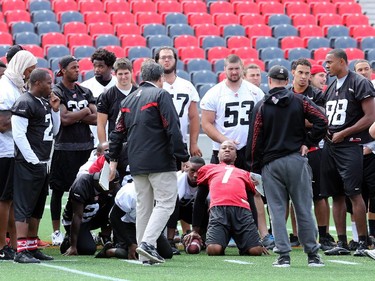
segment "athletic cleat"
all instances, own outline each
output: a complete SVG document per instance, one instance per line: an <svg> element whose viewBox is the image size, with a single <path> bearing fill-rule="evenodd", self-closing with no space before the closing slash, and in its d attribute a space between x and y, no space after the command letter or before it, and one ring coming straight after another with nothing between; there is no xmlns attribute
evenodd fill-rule
<svg viewBox="0 0 375 281"><path fill-rule="evenodd" d="M375 249L371 250L364 250L364 253L369 257L375 260Z"/></svg>
<svg viewBox="0 0 375 281"><path fill-rule="evenodd" d="M337 246L329 250L325 251L324 252L325 255L349 255L351 254L349 249L347 243L346 243L342 241L338 241Z"/></svg>
<svg viewBox="0 0 375 281"><path fill-rule="evenodd" d="M296 247L300 246L300 243L298 237L293 235L294 234L289 234L290 243L291 247Z"/></svg>
<svg viewBox="0 0 375 281"><path fill-rule="evenodd" d="M261 241L262 245L267 249L270 250L274 248L275 246L274 238L273 235L269 234L265 235Z"/></svg>
<svg viewBox="0 0 375 281"><path fill-rule="evenodd" d="M53 232L51 236L52 238L52 245L55 246L60 246L63 241L64 237L63 233L62 233L58 230L57 229L54 233Z"/></svg>
<svg viewBox="0 0 375 281"><path fill-rule="evenodd" d="M160 263L164 263L165 261L163 257L161 257L154 246L150 244L145 242L141 242L139 246L137 247L136 251L138 254L143 256L149 259L153 262Z"/></svg>
<svg viewBox="0 0 375 281"><path fill-rule="evenodd" d="M290 257L289 255L287 256L279 256L279 258L274 262L273 262L272 266L275 267L290 267Z"/></svg>
<svg viewBox="0 0 375 281"><path fill-rule="evenodd" d="M332 246L335 246L333 247L337 246L337 245L334 238L328 233L326 233L326 238L328 238L328 239L332 244Z"/></svg>
<svg viewBox="0 0 375 281"><path fill-rule="evenodd" d="M178 250L176 245L174 241L175 240L170 240L169 243L171 247L173 254L174 255L181 255L180 251Z"/></svg>
<svg viewBox="0 0 375 281"><path fill-rule="evenodd" d="M16 253L15 250L7 245L5 245L0 251L0 260L13 260L15 256Z"/></svg>
<svg viewBox="0 0 375 281"><path fill-rule="evenodd" d="M95 258L109 258L106 254L106 252L107 250L112 248L113 246L111 242L107 242L103 247L95 256Z"/></svg>
<svg viewBox="0 0 375 281"><path fill-rule="evenodd" d="M53 260L55 259L51 256L45 254L38 249L37 250L29 251L30 254L35 258L39 260L48 261Z"/></svg>
<svg viewBox="0 0 375 281"><path fill-rule="evenodd" d="M38 236L37 243L38 248L45 248L50 246L51 245L47 242L40 240Z"/></svg>
<svg viewBox="0 0 375 281"><path fill-rule="evenodd" d="M350 240L349 244L348 245L348 249L351 251L355 251L358 247L359 243L353 240Z"/></svg>
<svg viewBox="0 0 375 281"><path fill-rule="evenodd" d="M145 260L147 261L143 261L142 264L144 266L149 266L158 265L159 263L151 261L152 260Z"/></svg>
<svg viewBox="0 0 375 281"><path fill-rule="evenodd" d="M319 254L310 254L312 255L308 255L308 266L311 267L321 267L325 266L325 265L322 260Z"/></svg>
<svg viewBox="0 0 375 281"><path fill-rule="evenodd" d="M40 263L40 260L35 258L29 251L25 250L25 251L20 252L15 255L14 262L21 263Z"/></svg>
<svg viewBox="0 0 375 281"><path fill-rule="evenodd" d="M320 249L324 251L331 250L334 246L333 247L332 243L329 238L325 237L322 237L319 239Z"/></svg>
<svg viewBox="0 0 375 281"><path fill-rule="evenodd" d="M358 244L358 246L353 255L353 256L362 257L366 256L365 250L368 250L368 247L365 241L359 241Z"/></svg>

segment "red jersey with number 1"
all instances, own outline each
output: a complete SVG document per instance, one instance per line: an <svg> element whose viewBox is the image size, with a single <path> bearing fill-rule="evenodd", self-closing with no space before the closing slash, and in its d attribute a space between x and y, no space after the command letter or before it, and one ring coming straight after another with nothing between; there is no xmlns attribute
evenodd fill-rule
<svg viewBox="0 0 375 281"><path fill-rule="evenodd" d="M200 168L198 172L198 180L197 178L198 185L205 185L209 187L210 197L210 208L214 206L233 206L242 207L250 210L250 207L247 198L246 188L255 194L255 188L250 178L250 173L244 170L237 168L233 165L226 165L224 162L219 164L209 164Z"/></svg>

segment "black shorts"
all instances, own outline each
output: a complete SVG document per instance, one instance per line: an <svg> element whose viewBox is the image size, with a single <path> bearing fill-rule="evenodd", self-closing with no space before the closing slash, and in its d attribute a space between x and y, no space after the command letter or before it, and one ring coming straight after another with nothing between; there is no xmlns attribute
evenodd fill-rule
<svg viewBox="0 0 375 281"><path fill-rule="evenodd" d="M190 200L182 199L179 202L179 220L182 220L189 224L192 224L192 217L194 200Z"/></svg>
<svg viewBox="0 0 375 281"><path fill-rule="evenodd" d="M13 190L14 168L14 158L0 158L0 201L9 201L13 199Z"/></svg>
<svg viewBox="0 0 375 281"><path fill-rule="evenodd" d="M69 191L69 190L75 179L80 167L88 161L91 151L92 150L76 151L69 151L55 150L53 154L51 166L50 179L50 187L52 190L65 191Z"/></svg>
<svg viewBox="0 0 375 281"><path fill-rule="evenodd" d="M321 156L322 152L320 148L316 150L308 153L308 162L311 168L313 176L312 182L313 196L313 200L318 200L323 198L320 194L320 174L321 160Z"/></svg>
<svg viewBox="0 0 375 281"><path fill-rule="evenodd" d="M247 254L249 249L255 247L260 246L260 238L250 210L241 207L229 206L213 206L210 210L209 220L207 234L207 239L206 241L207 245L214 244L220 244L224 250L226 248L231 237L234 239L241 255Z"/></svg>
<svg viewBox="0 0 375 281"><path fill-rule="evenodd" d="M48 192L48 185L47 164L40 164L34 165L30 163L16 161L14 167L14 212L15 220L24 222L31 218L41 219L44 211L46 199Z"/></svg>
<svg viewBox="0 0 375 281"><path fill-rule="evenodd" d="M330 144L326 142L322 151L321 165L321 196L326 197L343 195L350 196L357 195L362 193L363 165L363 150L361 146L356 144Z"/></svg>

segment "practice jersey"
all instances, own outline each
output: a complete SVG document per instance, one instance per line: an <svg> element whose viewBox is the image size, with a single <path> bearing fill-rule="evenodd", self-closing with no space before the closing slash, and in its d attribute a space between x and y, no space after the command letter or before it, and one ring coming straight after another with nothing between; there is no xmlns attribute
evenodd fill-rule
<svg viewBox="0 0 375 281"><path fill-rule="evenodd" d="M179 117L180 121L180 128L183 138L184 143L187 143L187 138L189 122L189 116L188 118L189 109L191 102L199 102L200 100L199 95L192 83L188 81L177 76L173 84L172 85L166 82L163 83L163 89L167 90L171 94L173 101L175 107Z"/></svg>
<svg viewBox="0 0 375 281"><path fill-rule="evenodd" d="M191 200L194 198L195 198L197 190L197 186L193 187L189 184L187 174L186 172L182 172L184 173L179 173L177 178L178 196L180 201L183 200Z"/></svg>
<svg viewBox="0 0 375 281"><path fill-rule="evenodd" d="M40 161L49 161L53 140L53 125L51 112L51 108L48 101L42 98L40 99L35 97L29 93L25 93L16 101L12 108L12 114L18 116L28 119L28 124L26 134L27 141L28 141L32 150ZM15 160L26 160L16 145L15 154Z"/></svg>
<svg viewBox="0 0 375 281"><path fill-rule="evenodd" d="M134 182L132 182L124 185L117 193L115 197L115 204L126 214L120 219L124 222L129 223L135 223L136 221L136 204L137 198L135 189Z"/></svg>
<svg viewBox="0 0 375 281"><path fill-rule="evenodd" d="M228 88L224 80L213 87L209 90L202 99L200 105L201 109L215 112L216 113L214 126L219 132L230 139L238 142L237 148L238 150L246 146L250 121L251 112L255 104L263 98L264 94L262 90L249 82L242 80L241 86L237 92L234 92ZM213 142L213 150L219 150L220 144L221 143Z"/></svg>
<svg viewBox="0 0 375 281"><path fill-rule="evenodd" d="M255 194L255 188L250 179L250 173L244 170L237 168L233 165L226 165L224 162L219 164L209 164L201 167L198 171L198 180L197 178L198 185L204 185L209 187L210 197L210 208L214 206L234 206L241 207L251 210L247 199L246 189L248 189Z"/></svg>
<svg viewBox="0 0 375 281"><path fill-rule="evenodd" d="M99 83L95 77L93 77L81 83L80 85L86 88L90 89L93 94L94 97L96 98L101 94L106 91L113 86L115 86L117 82L117 78L114 76L112 76L111 81L105 86Z"/></svg>
<svg viewBox="0 0 375 281"><path fill-rule="evenodd" d="M326 91L327 100L326 105L326 113L328 120L328 127L330 134L341 131L354 125L360 119L364 116L361 103L365 98L371 98L375 96L375 91L370 81L362 76L351 71L350 70L344 82L340 88L336 90L337 80L336 78L328 87ZM367 129L363 131L347 137L344 141L347 142L352 142L350 141L365 143L371 140L367 131Z"/></svg>
<svg viewBox="0 0 375 281"><path fill-rule="evenodd" d="M56 137L54 148L56 150L62 150L77 151L88 150L93 149L93 137L89 125L79 122L71 125L65 126L61 126L59 133ZM89 106L89 104L95 104L94 98L90 90L82 87L76 84L73 90L68 89L61 82L54 86L53 91L60 99L60 104L64 104L68 111L75 112Z"/></svg>

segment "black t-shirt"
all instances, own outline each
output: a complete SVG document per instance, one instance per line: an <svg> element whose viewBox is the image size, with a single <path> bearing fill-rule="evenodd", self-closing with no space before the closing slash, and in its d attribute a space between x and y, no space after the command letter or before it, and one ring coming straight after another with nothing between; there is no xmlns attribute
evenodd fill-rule
<svg viewBox="0 0 375 281"><path fill-rule="evenodd" d="M40 99L35 97L29 93L25 93L16 101L12 108L12 114L29 119L26 134L29 143L32 149L40 161L46 161L50 158L50 154L52 146L53 136L53 126L51 112L51 108L48 101L42 98ZM20 150L16 147L15 154L15 160L25 160Z"/></svg>

